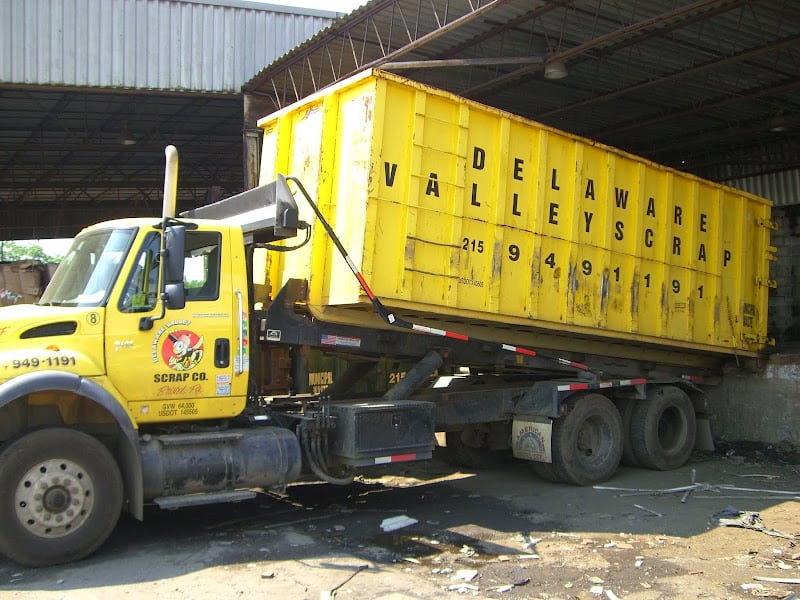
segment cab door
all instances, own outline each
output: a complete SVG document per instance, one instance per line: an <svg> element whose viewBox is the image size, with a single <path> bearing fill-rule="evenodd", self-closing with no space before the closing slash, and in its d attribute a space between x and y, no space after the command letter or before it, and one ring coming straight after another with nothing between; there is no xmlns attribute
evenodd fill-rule
<svg viewBox="0 0 800 600"><path fill-rule="evenodd" d="M184 280L186 303L183 309L166 309L163 319L159 317L162 310L160 295L159 272L161 233L154 230L144 236L122 281L120 293L110 299L106 327L106 361L109 378L127 401L130 414L136 422L173 421L231 417L239 413L244 408L248 365L239 360L239 349L246 339L237 325L241 320L242 293L234 293L231 279L232 259L227 231L198 228L186 232ZM149 328L141 325L151 320L142 317L156 317Z"/></svg>

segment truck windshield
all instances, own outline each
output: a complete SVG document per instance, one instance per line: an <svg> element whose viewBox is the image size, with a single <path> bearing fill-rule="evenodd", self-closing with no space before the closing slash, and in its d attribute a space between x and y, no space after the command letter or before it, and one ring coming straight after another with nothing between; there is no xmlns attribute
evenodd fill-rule
<svg viewBox="0 0 800 600"><path fill-rule="evenodd" d="M88 232L76 238L54 275L38 303L42 305L77 306L104 306L137 231L132 228Z"/></svg>

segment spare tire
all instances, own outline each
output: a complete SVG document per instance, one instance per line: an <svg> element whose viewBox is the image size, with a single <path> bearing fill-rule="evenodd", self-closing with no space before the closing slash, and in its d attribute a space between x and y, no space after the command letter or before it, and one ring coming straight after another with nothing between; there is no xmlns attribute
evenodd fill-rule
<svg viewBox="0 0 800 600"><path fill-rule="evenodd" d="M632 411L629 434L634 456L641 466L657 470L670 470L681 466L687 462L695 445L696 429L696 418L693 405L688 395L678 387L669 385L649 389L646 399L634 403Z"/></svg>

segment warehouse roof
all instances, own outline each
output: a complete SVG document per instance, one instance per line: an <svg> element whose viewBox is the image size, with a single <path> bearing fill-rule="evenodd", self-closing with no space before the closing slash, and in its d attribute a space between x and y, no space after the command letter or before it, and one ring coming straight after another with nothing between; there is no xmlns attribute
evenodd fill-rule
<svg viewBox="0 0 800 600"><path fill-rule="evenodd" d="M241 71L241 58L231 62L230 51L269 38L270 27L287 33L290 22L297 25L292 44L274 49L269 67L256 64L247 75L245 110L254 104L261 115L292 102L364 68L376 66L487 104L628 150L661 163L760 193L783 205L800 200L800 100L800 2L788 0L372 0L343 19L328 11L293 10L238 0L120 0L110 18L103 0L86 0L87 12L72 14L63 0L11 0L0 3L1 55L0 76L0 239L73 235L79 226L103 217L159 212L164 144L175 143L181 153L180 206L185 209L243 189L245 173L242 97L236 90L242 79L218 90L213 84ZM97 32L100 46L72 47L55 45L72 31ZM180 42L194 49L198 62L163 62L178 51ZM255 15L272 10L279 19L248 35ZM117 83L99 84L88 75L104 68ZM165 25L162 43L149 41L157 24ZM182 66L188 79L174 79L168 64ZM136 34L121 46L111 43L124 37L124 22ZM52 72L49 82L30 78L29 73ZM173 25L186 24L185 35L177 36ZM12 51L18 47L28 50L23 60Z"/></svg>
<svg viewBox="0 0 800 600"><path fill-rule="evenodd" d="M254 77L244 88L250 93L269 97L277 109L366 67L379 67L513 113L545 123L717 181L750 187L766 182L781 189L758 189L780 203L797 202L798 170L800 166L800 100L800 4L791 0L700 0L695 2L670 0L493 0L482 2L471 0L375 0L330 26Z"/></svg>
<svg viewBox="0 0 800 600"><path fill-rule="evenodd" d="M193 207L215 197L240 191L244 184L241 86L266 65L331 23L342 13L232 0L80 0L3 0L0 4L0 239L73 236L81 226L107 217L160 214L165 145L174 143L181 155L179 197L182 208Z"/></svg>

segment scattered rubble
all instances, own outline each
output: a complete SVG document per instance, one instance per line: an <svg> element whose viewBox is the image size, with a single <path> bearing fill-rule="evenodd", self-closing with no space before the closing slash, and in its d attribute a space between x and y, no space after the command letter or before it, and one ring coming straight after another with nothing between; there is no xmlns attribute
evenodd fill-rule
<svg viewBox="0 0 800 600"><path fill-rule="evenodd" d="M418 523L418 520L412 518L405 515L402 515L385 519L381 523L380 527L385 532L390 532L398 530Z"/></svg>
<svg viewBox="0 0 800 600"><path fill-rule="evenodd" d="M732 507L728 507L723 511L715 516L720 526L733 527L738 527L761 532L771 536L783 538L791 540L800 540L800 535L788 534L782 532L771 528L766 527L758 512L750 511L740 511Z"/></svg>

